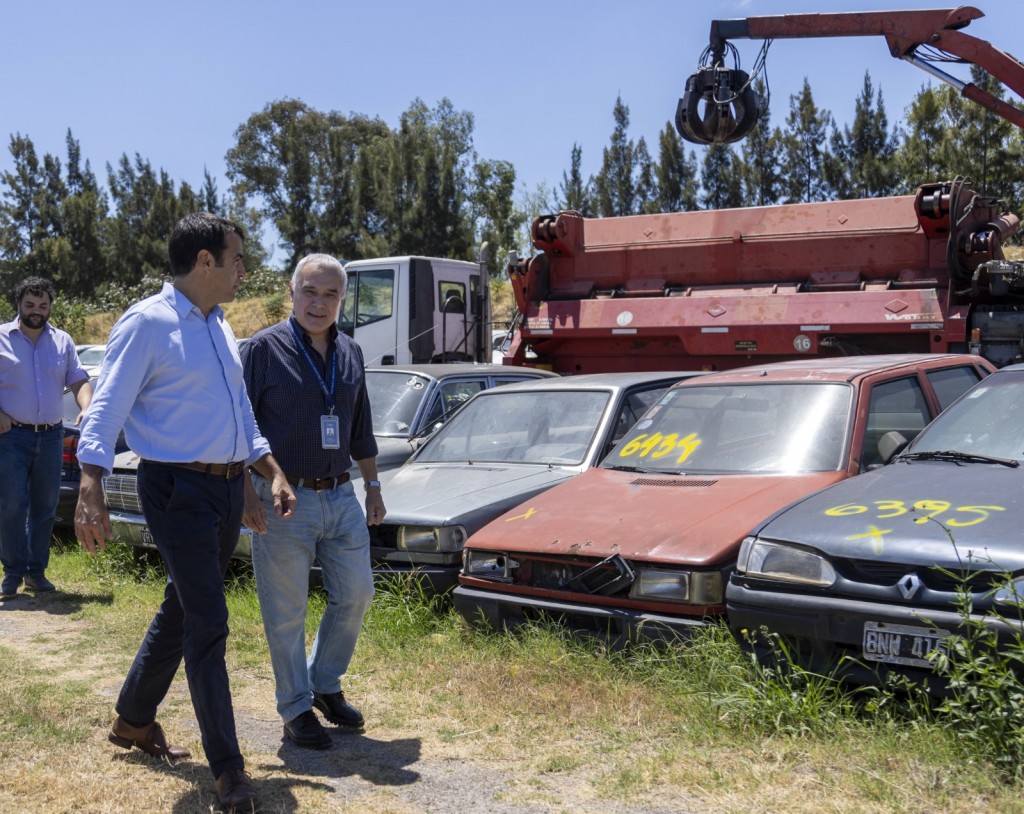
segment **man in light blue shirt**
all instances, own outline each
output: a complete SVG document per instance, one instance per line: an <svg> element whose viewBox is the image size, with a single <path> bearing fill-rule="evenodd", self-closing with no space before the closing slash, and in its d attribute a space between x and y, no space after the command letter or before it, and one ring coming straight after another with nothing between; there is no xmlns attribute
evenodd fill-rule
<svg viewBox="0 0 1024 814"><path fill-rule="evenodd" d="M16 286L15 301L18 313L14 320L0 326L0 473L0 558L4 574L0 590L0 600L14 598L23 580L27 588L38 593L56 590L45 574L60 491L63 439L63 391L70 387L82 411L88 406L93 392L88 375L81 365L71 336L48 323L55 292L50 280L32 276Z"/></svg>
<svg viewBox="0 0 1024 814"><path fill-rule="evenodd" d="M227 810L254 805L255 797L238 745L225 660L229 619L222 581L243 520L243 473L249 465L270 481L275 513L289 518L296 498L258 429L245 388L235 339L219 305L233 299L244 273L242 232L235 224L214 215L196 212L179 220L168 240L172 279L161 292L130 307L111 331L98 387L84 422L79 446L82 480L75 520L76 536L91 554L113 535L100 481L113 465L115 439L123 426L128 445L141 459L136 478L145 519L170 576L164 598L121 689L109 741L126 749L135 746L155 757L175 759L190 755L187 749L168 745L155 714L183 661L208 763L215 780L218 804Z"/></svg>

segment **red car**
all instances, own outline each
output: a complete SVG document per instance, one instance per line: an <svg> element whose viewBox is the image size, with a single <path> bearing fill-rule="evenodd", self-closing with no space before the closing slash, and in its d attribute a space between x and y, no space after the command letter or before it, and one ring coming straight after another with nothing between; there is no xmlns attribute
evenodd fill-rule
<svg viewBox="0 0 1024 814"><path fill-rule="evenodd" d="M986 360L970 355L888 355L800 360L715 373L674 385L597 466L523 503L482 528L467 540L459 582L453 596L456 608L468 621L496 628L539 618L558 619L574 631L596 635L618 644L634 639L674 637L725 613L724 589L743 538L764 519L804 496L882 463L877 441L892 429L911 439L945 407L995 369Z"/></svg>

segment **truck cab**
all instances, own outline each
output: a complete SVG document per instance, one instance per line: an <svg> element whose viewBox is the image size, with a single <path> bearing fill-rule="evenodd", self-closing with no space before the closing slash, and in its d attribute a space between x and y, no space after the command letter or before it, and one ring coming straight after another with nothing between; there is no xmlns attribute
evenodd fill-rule
<svg viewBox="0 0 1024 814"><path fill-rule="evenodd" d="M348 283L344 306L338 322L339 330L354 338L361 348L368 366L467 361L485 362L491 359L491 308L485 265L473 262L429 257L402 256L353 261L346 264Z"/></svg>

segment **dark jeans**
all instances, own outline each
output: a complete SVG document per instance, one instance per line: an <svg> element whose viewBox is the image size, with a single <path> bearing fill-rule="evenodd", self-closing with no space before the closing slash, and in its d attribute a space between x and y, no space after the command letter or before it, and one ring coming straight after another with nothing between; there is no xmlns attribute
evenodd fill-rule
<svg viewBox="0 0 1024 814"><path fill-rule="evenodd" d="M62 426L43 432L36 432L30 428L14 427L0 435L0 558L5 574L18 577L43 575L48 565L52 533L60 491L63 438L64 432Z"/></svg>
<svg viewBox="0 0 1024 814"><path fill-rule="evenodd" d="M182 660L206 755L214 776L245 765L238 744L225 659L228 619L223 580L228 561L238 539L243 505L243 475L228 479L172 466L144 461L138 467L138 489L146 521L169 574L164 599L147 632L121 690L115 710L125 719L141 724L155 720L158 705L164 700Z"/></svg>

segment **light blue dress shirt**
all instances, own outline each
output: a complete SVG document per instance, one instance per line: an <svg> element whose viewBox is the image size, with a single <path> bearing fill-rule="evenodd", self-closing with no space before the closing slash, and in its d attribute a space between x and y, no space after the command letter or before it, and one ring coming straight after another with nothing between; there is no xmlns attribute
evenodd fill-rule
<svg viewBox="0 0 1024 814"><path fill-rule="evenodd" d="M161 292L130 307L116 323L109 338L99 381L83 423L78 450L79 461L112 470L115 442L122 426L128 446L143 459L166 462L251 463L269 453L271 448L258 429L245 387L236 341L220 307L215 306L207 317L170 283L165 283Z"/></svg>
<svg viewBox="0 0 1024 814"><path fill-rule="evenodd" d="M90 378L80 362L71 336L47 323L35 344L22 332L18 318L13 321L0 325L0 409L21 424L56 424L63 420L63 388Z"/></svg>

